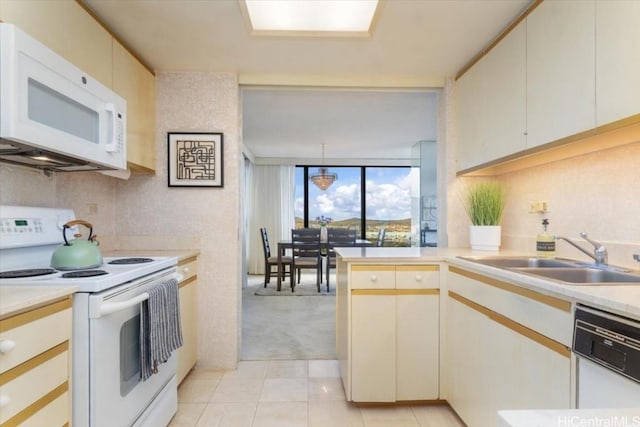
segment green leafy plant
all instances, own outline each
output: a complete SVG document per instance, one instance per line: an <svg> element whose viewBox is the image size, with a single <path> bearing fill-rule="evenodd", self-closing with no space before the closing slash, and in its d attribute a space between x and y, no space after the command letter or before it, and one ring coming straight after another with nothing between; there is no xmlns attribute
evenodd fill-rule
<svg viewBox="0 0 640 427"><path fill-rule="evenodd" d="M487 225L492 226L499 225L503 213L505 202L505 191L503 186L497 182L482 182L472 185L469 189L465 203L465 209L473 225Z"/></svg>

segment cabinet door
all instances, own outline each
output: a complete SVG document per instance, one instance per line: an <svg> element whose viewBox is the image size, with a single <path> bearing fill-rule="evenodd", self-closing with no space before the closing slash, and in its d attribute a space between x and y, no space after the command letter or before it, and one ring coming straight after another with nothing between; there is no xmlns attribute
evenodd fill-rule
<svg viewBox="0 0 640 427"><path fill-rule="evenodd" d="M179 288L180 310L181 323L183 339L183 346L177 350L177 367L176 378L179 384L183 380L196 363L197 355L197 281L194 280Z"/></svg>
<svg viewBox="0 0 640 427"><path fill-rule="evenodd" d="M424 290L416 290L411 294L398 294L397 299L397 342L397 392L396 399L400 401L407 400L434 400L439 398L439 298L437 289Z"/></svg>
<svg viewBox="0 0 640 427"><path fill-rule="evenodd" d="M487 405L489 397L486 392L488 388L486 384L487 373L483 366L483 334L484 320L482 315L452 298L448 298L447 305L447 335L445 341L447 346L446 351L447 369L446 374L448 385L447 401L469 427L496 425L491 423L484 424L485 420L477 419L483 406Z"/></svg>
<svg viewBox="0 0 640 427"><path fill-rule="evenodd" d="M146 171L154 171L156 166L155 113L155 76L145 68L121 45L115 40L113 46L113 90L127 100L127 159L129 167Z"/></svg>
<svg viewBox="0 0 640 427"><path fill-rule="evenodd" d="M482 73L482 66L478 63L470 69L457 81L456 86L458 134L456 153L457 159L457 170L464 170L483 163L487 157L484 156L482 143L480 138L482 126Z"/></svg>
<svg viewBox="0 0 640 427"><path fill-rule="evenodd" d="M352 296L351 301L351 400L357 402L396 402L396 295L387 295L374 291L364 290Z"/></svg>
<svg viewBox="0 0 640 427"><path fill-rule="evenodd" d="M522 22L515 28L497 45L484 58L484 69L485 81L483 90L484 106L482 111L483 117L483 145L486 158L485 161L491 161L524 150L526 145L526 22Z"/></svg>
<svg viewBox="0 0 640 427"><path fill-rule="evenodd" d="M497 45L459 79L457 89L459 106L458 113L459 128L458 169L461 170L482 164L524 150L526 146L525 132L526 128L526 107L525 103L526 81L526 24L523 22L515 28Z"/></svg>
<svg viewBox="0 0 640 427"><path fill-rule="evenodd" d="M591 129L595 126L595 32L594 28L595 12L594 0L547 0L541 4L527 17L527 147L531 148Z"/></svg>
<svg viewBox="0 0 640 427"><path fill-rule="evenodd" d="M112 36L87 13L79 4L71 0L44 0L34 1L12 0L0 0L0 20L14 24L59 54L79 68L108 87L112 88Z"/></svg>
<svg viewBox="0 0 640 427"><path fill-rule="evenodd" d="M596 5L596 87L597 110L596 114L598 126L613 122L634 115L640 114L640 53L640 2L624 0L597 0Z"/></svg>

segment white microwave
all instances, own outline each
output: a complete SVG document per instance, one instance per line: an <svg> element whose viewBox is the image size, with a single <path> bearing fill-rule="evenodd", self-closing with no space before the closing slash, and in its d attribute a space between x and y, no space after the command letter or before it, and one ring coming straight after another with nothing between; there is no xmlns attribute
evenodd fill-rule
<svg viewBox="0 0 640 427"><path fill-rule="evenodd" d="M111 90L12 24L0 23L0 161L56 171L111 170L126 169L126 101Z"/></svg>

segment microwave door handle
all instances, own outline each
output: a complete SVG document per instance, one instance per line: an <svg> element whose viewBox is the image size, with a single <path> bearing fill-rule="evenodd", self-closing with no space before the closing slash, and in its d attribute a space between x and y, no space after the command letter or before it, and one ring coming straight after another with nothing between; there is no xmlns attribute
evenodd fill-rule
<svg viewBox="0 0 640 427"><path fill-rule="evenodd" d="M149 294L145 292L130 299L125 301L113 302L101 302L98 312L98 317L106 316L106 315L129 308L136 305L149 298Z"/></svg>
<svg viewBox="0 0 640 427"><path fill-rule="evenodd" d="M108 124L107 122L108 129L107 140L105 146L105 151L112 153L118 151L117 138L117 127L115 105L112 103L106 103L105 108L108 118Z"/></svg>

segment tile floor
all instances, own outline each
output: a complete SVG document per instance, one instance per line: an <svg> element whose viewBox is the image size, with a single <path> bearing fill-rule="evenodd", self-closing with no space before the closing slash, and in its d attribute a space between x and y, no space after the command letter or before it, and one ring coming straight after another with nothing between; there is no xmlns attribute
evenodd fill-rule
<svg viewBox="0 0 640 427"><path fill-rule="evenodd" d="M330 427L375 426L386 427L397 426L410 427L464 427L464 425L447 405L376 407L359 407L346 402L336 360L271 360L267 361L241 361L237 370L226 372L195 369L185 378L178 391L178 410L169 427L245 427Z"/></svg>

